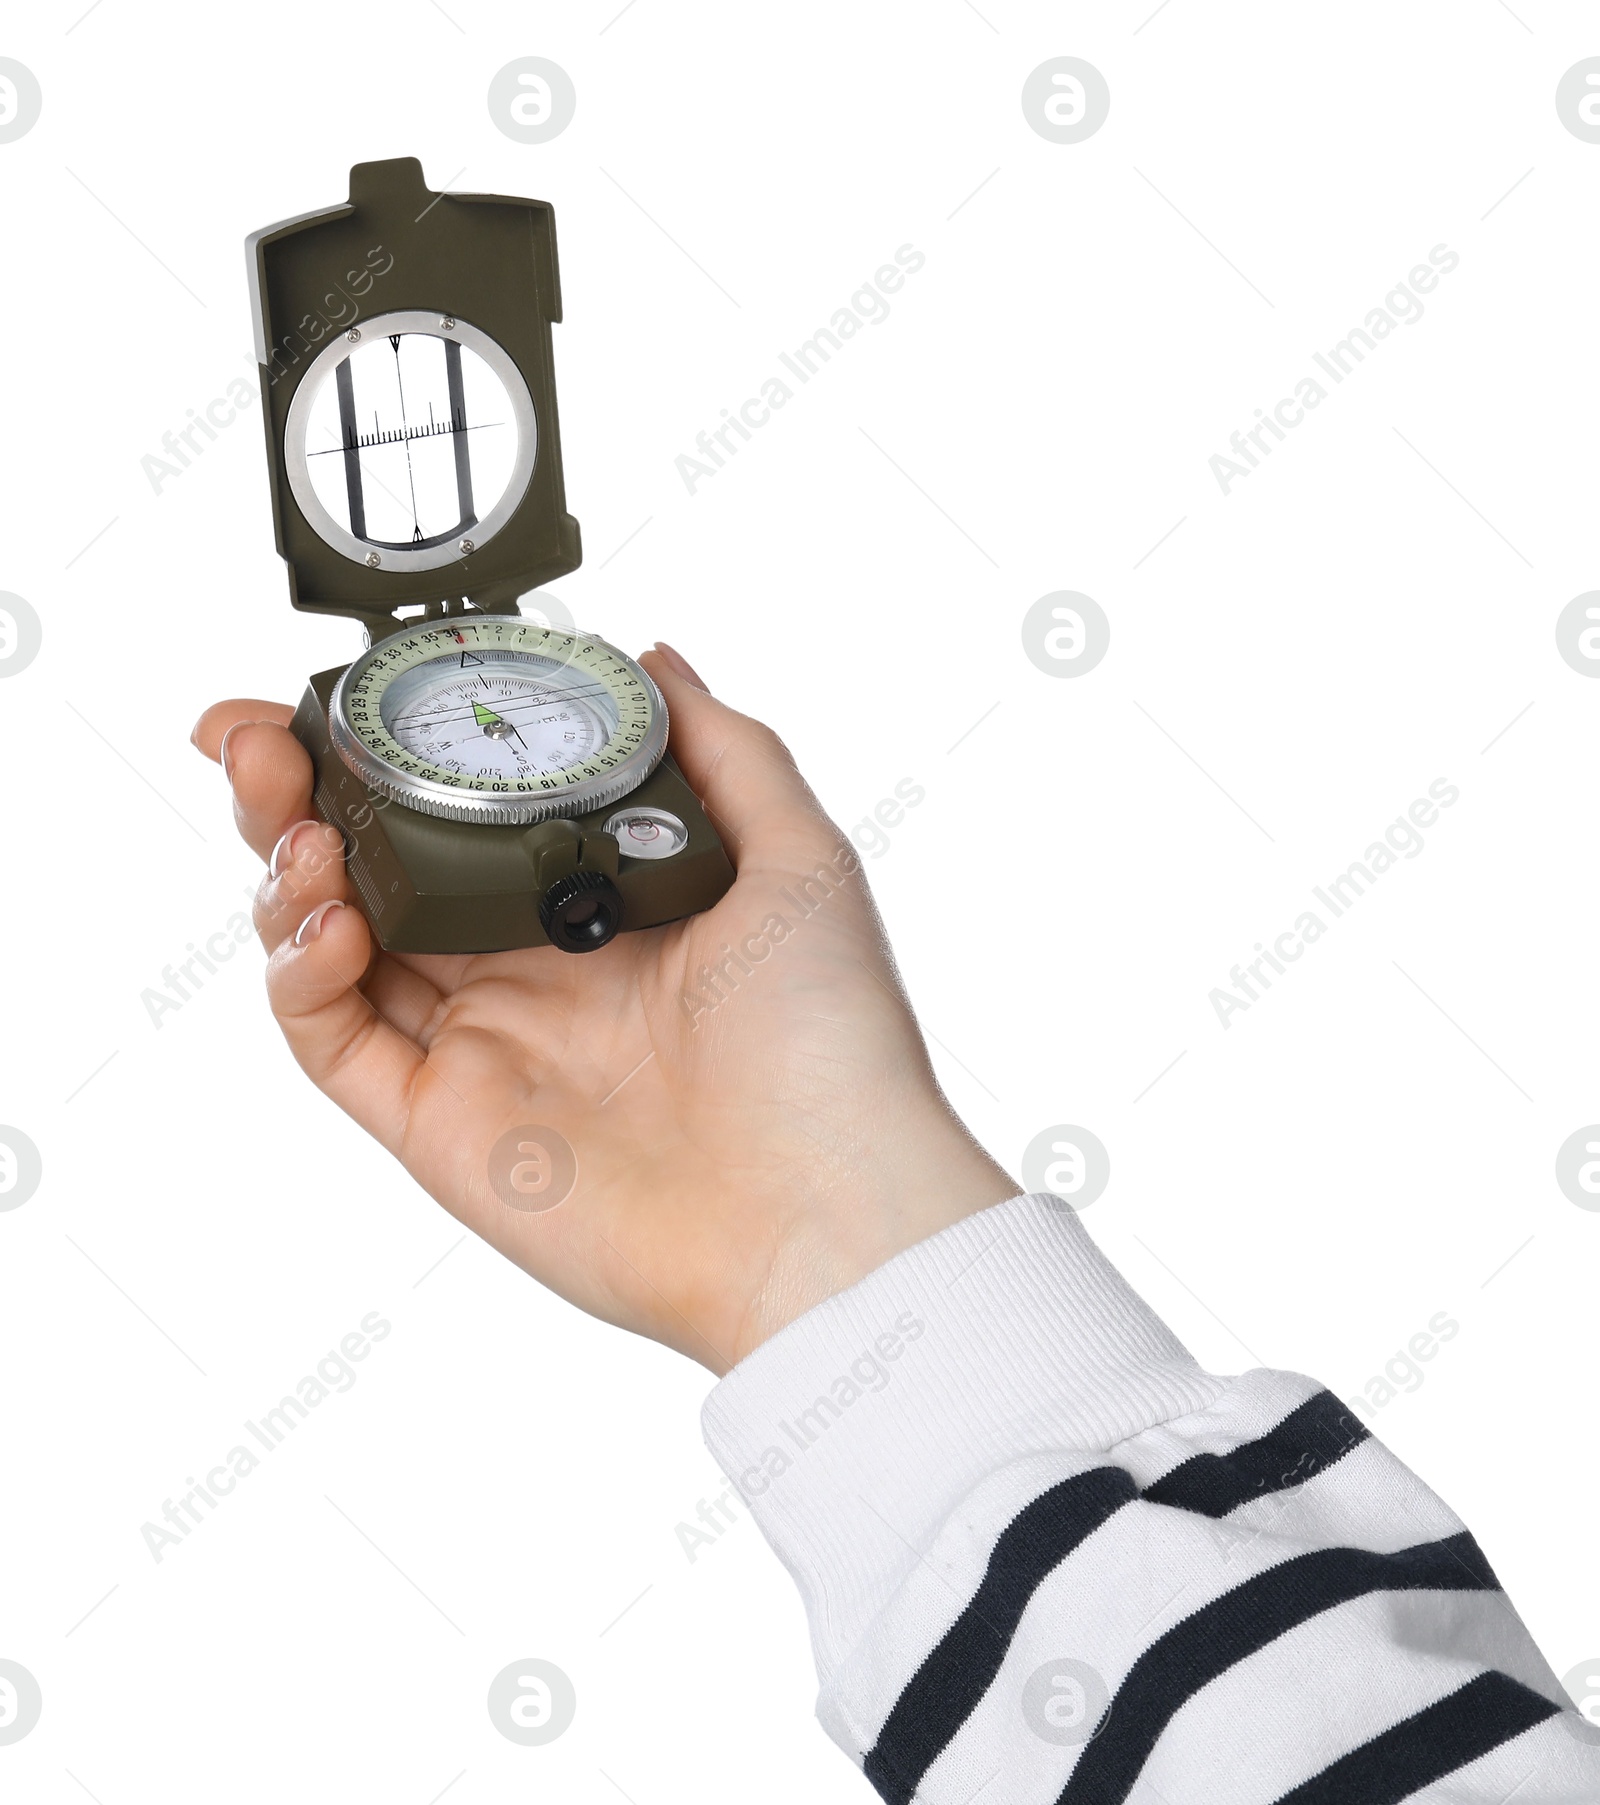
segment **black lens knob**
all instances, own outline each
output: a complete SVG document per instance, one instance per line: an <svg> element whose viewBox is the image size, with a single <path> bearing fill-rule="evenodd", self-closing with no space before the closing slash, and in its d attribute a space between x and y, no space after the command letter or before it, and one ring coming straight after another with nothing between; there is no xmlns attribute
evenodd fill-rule
<svg viewBox="0 0 1600 1805"><path fill-rule="evenodd" d="M539 903L540 920L551 944L571 954L597 950L613 939L622 926L623 900L614 883L602 873L582 869L553 882Z"/></svg>

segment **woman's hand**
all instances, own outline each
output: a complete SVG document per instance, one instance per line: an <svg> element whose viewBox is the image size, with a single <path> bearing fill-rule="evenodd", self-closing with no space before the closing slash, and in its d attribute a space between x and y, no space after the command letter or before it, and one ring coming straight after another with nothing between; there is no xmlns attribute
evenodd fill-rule
<svg viewBox="0 0 1600 1805"><path fill-rule="evenodd" d="M712 698L681 656L664 647L644 658L669 703L672 753L721 832L738 874L732 890L712 911L575 956L549 948L481 955L398 955L378 951L345 877L340 835L311 817L311 761L287 729L290 707L236 699L207 710L194 742L228 771L240 833L270 866L255 903L272 1009L295 1057L314 1082L399 1160L453 1215L552 1289L596 1315L669 1344L720 1373L796 1316L949 1222L1015 1194L1016 1186L972 1140L940 1093L853 849L825 815L774 733ZM512 1130L553 1128L576 1153L577 1182L555 1208L511 1208L490 1179L490 1155Z"/></svg>

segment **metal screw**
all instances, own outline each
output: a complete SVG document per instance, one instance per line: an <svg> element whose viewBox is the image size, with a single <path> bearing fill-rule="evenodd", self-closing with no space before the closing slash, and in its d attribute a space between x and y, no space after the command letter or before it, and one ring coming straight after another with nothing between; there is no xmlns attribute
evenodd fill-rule
<svg viewBox="0 0 1600 1805"><path fill-rule="evenodd" d="M353 343L359 341L361 334L359 328L351 328L346 335L348 341Z"/></svg>
<svg viewBox="0 0 1600 1805"><path fill-rule="evenodd" d="M455 319L449 316L444 316L439 321L440 329L444 331L450 331L454 330L456 323Z"/></svg>
<svg viewBox="0 0 1600 1805"><path fill-rule="evenodd" d="M475 542L470 538L463 538L459 543L459 549L463 554L470 553L475 550Z"/></svg>
<svg viewBox="0 0 1600 1805"><path fill-rule="evenodd" d="M378 568L381 564L381 556L375 551L371 551L366 554L364 561L367 567L372 568Z"/></svg>

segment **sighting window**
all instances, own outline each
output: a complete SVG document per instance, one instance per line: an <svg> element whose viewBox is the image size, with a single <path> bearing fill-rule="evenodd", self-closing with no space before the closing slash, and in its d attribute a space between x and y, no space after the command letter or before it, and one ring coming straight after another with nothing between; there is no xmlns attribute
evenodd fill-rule
<svg viewBox="0 0 1600 1805"><path fill-rule="evenodd" d="M394 314L362 324L359 341L343 336L324 350L307 373L290 407L285 448L292 491L313 529L345 555L375 568L415 570L439 567L481 548L512 514L532 472L536 435L532 403L526 384L505 352L486 335L447 316Z"/></svg>

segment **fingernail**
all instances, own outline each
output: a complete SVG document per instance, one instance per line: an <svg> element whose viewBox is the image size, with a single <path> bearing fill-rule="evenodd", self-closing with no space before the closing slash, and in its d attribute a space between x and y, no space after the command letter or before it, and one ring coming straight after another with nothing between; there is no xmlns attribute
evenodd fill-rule
<svg viewBox="0 0 1600 1805"><path fill-rule="evenodd" d="M231 784L232 778L232 765L229 750L229 742L234 733L243 727L256 724L252 722L242 721L236 723L228 729L224 736L219 749L219 757L225 776Z"/></svg>
<svg viewBox="0 0 1600 1805"><path fill-rule="evenodd" d="M710 694L708 685L681 654L668 644L658 641L655 648L669 668L678 676L703 692Z"/></svg>
<svg viewBox="0 0 1600 1805"><path fill-rule="evenodd" d="M301 924L294 937L294 943L297 947L309 944L320 936L325 918L331 911L344 908L346 904L336 899L324 903L311 912Z"/></svg>
<svg viewBox="0 0 1600 1805"><path fill-rule="evenodd" d="M294 842L302 829L322 825L315 820L307 819L295 824L283 834L273 848L269 861L269 877L276 880L294 859Z"/></svg>

